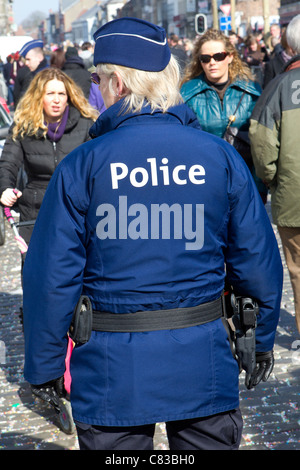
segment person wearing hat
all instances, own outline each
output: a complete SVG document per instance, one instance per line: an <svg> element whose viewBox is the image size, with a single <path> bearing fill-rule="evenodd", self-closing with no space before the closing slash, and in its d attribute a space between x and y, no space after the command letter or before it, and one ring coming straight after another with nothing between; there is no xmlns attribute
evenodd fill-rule
<svg viewBox="0 0 300 470"><path fill-rule="evenodd" d="M268 216L245 163L230 144L200 129L195 115L182 101L179 91L180 71L176 59L171 55L164 29L140 19L127 17L111 21L95 32L94 62L97 72L94 78L98 83L106 108L90 130L94 139L78 147L62 161L50 181L33 233L24 269L24 286L25 378L37 395L56 390L60 395L69 332L75 343L71 359L71 401L80 449L119 450L152 450L156 422L165 422L170 450L238 449L242 430L242 419L239 407L239 365L232 352L221 303L226 268L227 281L242 295L252 296L258 303L255 369L248 372L245 379L246 387L252 388L270 376L274 362L272 350L279 313L282 285L282 265L277 243ZM83 328L77 327L83 315Z"/></svg>
<svg viewBox="0 0 300 470"><path fill-rule="evenodd" d="M18 72L16 78L17 85L14 94L14 103L16 107L20 99L24 94L28 88L32 80L37 73L49 67L47 60L44 55L43 49L44 45L43 40L35 39L28 42L23 46L19 52L19 56L24 57L25 67L21 67Z"/></svg>
<svg viewBox="0 0 300 470"><path fill-rule="evenodd" d="M23 46L19 52L19 55L24 57L26 64L32 73L35 74L42 70L48 66L48 64L45 58L43 50L44 45L42 40L35 39L37 40L32 40L28 42Z"/></svg>
<svg viewBox="0 0 300 470"><path fill-rule="evenodd" d="M66 51L65 56L65 61L63 65L62 70L76 82L81 88L86 98L88 99L90 94L91 84L90 74L84 65L83 59L79 56L77 48L69 46Z"/></svg>

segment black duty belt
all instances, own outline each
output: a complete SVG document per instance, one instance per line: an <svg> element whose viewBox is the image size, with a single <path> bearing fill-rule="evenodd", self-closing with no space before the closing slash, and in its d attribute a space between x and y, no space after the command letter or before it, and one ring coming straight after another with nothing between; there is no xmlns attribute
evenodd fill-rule
<svg viewBox="0 0 300 470"><path fill-rule="evenodd" d="M117 314L106 312L102 312L93 310L93 315L92 330L96 331L117 332L141 332L161 330L172 329L177 329L200 325L221 318L222 314L222 306L221 297L219 299L193 307L172 309L151 311L142 311L131 313Z"/></svg>

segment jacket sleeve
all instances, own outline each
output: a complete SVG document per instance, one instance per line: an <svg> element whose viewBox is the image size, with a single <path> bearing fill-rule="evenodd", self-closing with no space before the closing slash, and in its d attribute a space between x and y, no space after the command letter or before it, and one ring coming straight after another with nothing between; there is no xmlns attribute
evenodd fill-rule
<svg viewBox="0 0 300 470"><path fill-rule="evenodd" d="M11 131L6 140L0 160L0 196L4 190L8 188L14 188L16 184L17 180L18 172L23 162L24 155L22 147L20 141L12 141Z"/></svg>
<svg viewBox="0 0 300 470"><path fill-rule="evenodd" d="M244 172L241 168L233 173L229 192L230 206L230 212L228 224L228 234L227 245L225 249L226 275L228 280L238 294L252 297L257 300L260 310L257 321L256 337L257 351L264 352L271 350L274 346L275 334L279 318L282 291L283 275L283 269L277 241L267 213L256 188L253 180L249 175L245 181Z"/></svg>
<svg viewBox="0 0 300 470"><path fill-rule="evenodd" d="M276 178L277 168L277 162L279 157L280 145L280 125L281 113L278 93L274 91L278 80L274 79L265 90L259 99L253 111L250 122L249 136L251 144L251 150L256 173L258 177L269 184L273 182Z"/></svg>
<svg viewBox="0 0 300 470"><path fill-rule="evenodd" d="M23 271L23 301L24 317L25 361L24 374L29 383L40 384L59 377L65 373L65 360L67 348L67 334L75 306L81 294L86 255L85 250L85 238L86 234L85 223L85 203L88 199L88 193L69 173L66 163L67 157L60 164L52 177L47 189L33 232ZM78 175L85 173L82 167L76 167L73 172ZM84 159L79 159L79 166L84 164ZM76 191L80 194L79 198Z"/></svg>

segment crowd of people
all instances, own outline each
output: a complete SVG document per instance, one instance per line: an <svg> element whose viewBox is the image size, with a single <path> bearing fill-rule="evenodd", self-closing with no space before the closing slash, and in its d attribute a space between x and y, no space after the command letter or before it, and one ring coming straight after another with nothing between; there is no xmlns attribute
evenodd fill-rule
<svg viewBox="0 0 300 470"><path fill-rule="evenodd" d="M103 113L104 108L103 102L97 103L94 93L94 86L90 87L89 70L93 65L94 44L87 41L79 45L67 41L63 44L44 45L41 40L40 50L36 49L31 54L37 55L30 66L30 57L25 62L25 57L18 51L13 51L9 56L0 59L0 94L6 101L11 110L15 109L20 98L28 86L28 80L46 66L54 66L62 69L81 86L87 99ZM281 28L278 24L272 24L268 35L263 35L261 31L251 31L244 38L229 30L228 38L239 54L240 59L247 64L252 72L254 80L264 88L273 77L280 72L283 66L291 57L291 53L285 39L285 28ZM171 52L179 62L182 74L191 61L193 51L197 43L197 36L193 39L180 37L172 32L168 37L168 41Z"/></svg>
<svg viewBox="0 0 300 470"><path fill-rule="evenodd" d="M1 96L6 100L7 104L12 111L15 110L21 97L27 89L30 82L37 73L47 67L55 67L61 69L77 83L83 91L85 97L89 100L91 92L91 103L100 113L105 109L101 98L96 101L91 89L91 83L89 70L93 65L93 45L89 42L85 42L80 46L67 42L62 45L54 44L46 45L40 40L35 40L31 43L35 45L28 51L24 48L19 51L13 52L2 61L0 65L1 91Z"/></svg>
<svg viewBox="0 0 300 470"><path fill-rule="evenodd" d="M152 449L155 422L165 420L171 449L237 449L241 438L242 419L238 406L238 384L239 368L230 346L231 335L224 326L221 302L225 279L241 295L253 297L259 305L256 332L256 353L252 369L246 373L245 384L249 389L268 379L274 366L273 346L279 316L282 285L282 266L276 239L264 206L270 190L273 218L279 229L295 295L296 324L300 333L300 251L297 177L299 173L296 139L299 108L297 89L292 104L287 99L300 70L300 15L293 19L286 30L272 24L270 37L263 39L261 34L251 34L243 41L235 34L225 35L218 30L209 29L192 42L170 34L167 42L164 29L139 19L125 18L112 21L101 27L94 35L95 45L55 47L48 56L41 40L29 41L18 53L19 68L10 83L14 109L14 122L7 138L0 161L0 204L11 207L18 203L21 221L37 219L35 227L24 227L22 233L30 248L22 260L24 299L25 377L37 393L43 394L51 388L61 394L69 328L75 306L82 294L89 297L94 315L88 340L74 349L72 356L72 405L81 449ZM163 220L161 229L155 211L159 205L173 212L178 225L172 228L170 213ZM19 170L23 166L27 180L22 192L17 190ZM125 317L131 319L130 327L122 325Z"/></svg>

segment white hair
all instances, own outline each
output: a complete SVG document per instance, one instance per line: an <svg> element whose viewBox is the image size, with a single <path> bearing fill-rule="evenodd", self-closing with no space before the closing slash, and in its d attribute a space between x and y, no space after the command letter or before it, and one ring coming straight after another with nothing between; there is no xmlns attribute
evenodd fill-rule
<svg viewBox="0 0 300 470"><path fill-rule="evenodd" d="M144 105L150 105L152 112L158 110L165 112L171 107L183 102L179 89L180 75L180 70L176 59L172 55L170 61L165 69L159 72L149 72L112 64L97 64L97 74L102 73L111 78L115 72L118 72L122 79L124 86L127 88L128 92L124 99L124 108L128 111L140 112Z"/></svg>
<svg viewBox="0 0 300 470"><path fill-rule="evenodd" d="M286 39L290 47L295 55L300 53L300 14L299 14L292 19L289 24L286 31Z"/></svg>

